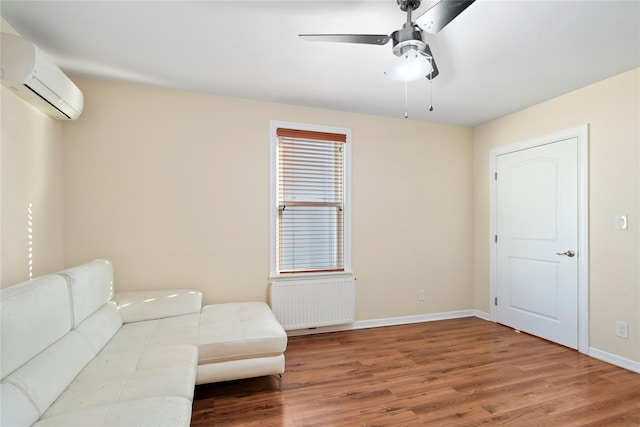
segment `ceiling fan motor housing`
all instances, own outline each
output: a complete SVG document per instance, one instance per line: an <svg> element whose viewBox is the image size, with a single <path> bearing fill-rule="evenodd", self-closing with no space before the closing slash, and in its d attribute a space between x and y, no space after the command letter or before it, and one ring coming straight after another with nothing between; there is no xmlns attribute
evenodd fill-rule
<svg viewBox="0 0 640 427"><path fill-rule="evenodd" d="M422 52L425 50L426 45L422 39L422 32L418 26L413 24L409 25L405 24L402 29L395 31L391 34L391 39L393 43L393 53L398 57L410 49L415 49Z"/></svg>
<svg viewBox="0 0 640 427"><path fill-rule="evenodd" d="M414 10L418 9L421 3L421 0L397 0L397 4L399 5L401 10L405 12L408 10Z"/></svg>

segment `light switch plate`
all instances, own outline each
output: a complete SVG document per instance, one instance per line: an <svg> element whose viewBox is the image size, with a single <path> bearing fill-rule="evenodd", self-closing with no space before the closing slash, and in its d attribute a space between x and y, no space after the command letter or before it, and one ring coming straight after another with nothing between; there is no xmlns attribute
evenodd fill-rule
<svg viewBox="0 0 640 427"><path fill-rule="evenodd" d="M615 224L616 230L627 230L628 228L628 216L626 215L616 215L615 220Z"/></svg>

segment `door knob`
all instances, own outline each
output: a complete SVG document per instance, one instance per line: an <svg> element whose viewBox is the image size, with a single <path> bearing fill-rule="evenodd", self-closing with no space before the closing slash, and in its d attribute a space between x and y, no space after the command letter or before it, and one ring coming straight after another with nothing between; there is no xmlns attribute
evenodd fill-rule
<svg viewBox="0 0 640 427"><path fill-rule="evenodd" d="M575 252L573 250L569 250L563 253L557 253L557 255L565 255L569 257L573 257L575 256Z"/></svg>

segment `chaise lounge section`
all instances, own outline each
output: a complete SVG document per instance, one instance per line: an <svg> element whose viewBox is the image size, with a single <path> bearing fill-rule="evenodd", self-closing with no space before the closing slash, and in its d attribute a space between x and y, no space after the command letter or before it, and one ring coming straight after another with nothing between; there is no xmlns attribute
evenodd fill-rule
<svg viewBox="0 0 640 427"><path fill-rule="evenodd" d="M284 371L285 365L284 353L287 343L287 335L267 304L260 302L246 302L210 305L204 307L201 314L199 336L199 363L196 384L203 384L277 374L281 388L281 375Z"/></svg>
<svg viewBox="0 0 640 427"><path fill-rule="evenodd" d="M180 290L114 293L112 263L107 260L97 260L54 275L45 276L1 290L1 382L0 422L1 426L130 426L189 426L196 377L202 383L283 373L287 336L265 303L245 303L213 305L201 309L201 292L193 290Z"/></svg>

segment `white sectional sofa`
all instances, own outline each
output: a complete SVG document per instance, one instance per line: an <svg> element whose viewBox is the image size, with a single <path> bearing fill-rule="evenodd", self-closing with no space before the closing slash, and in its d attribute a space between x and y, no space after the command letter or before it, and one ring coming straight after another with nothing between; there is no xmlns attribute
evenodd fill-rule
<svg viewBox="0 0 640 427"><path fill-rule="evenodd" d="M265 303L246 303L214 305L201 309L201 293L193 290L114 293L112 264L106 260L97 260L57 274L42 277L1 290L0 407L0 426L186 426L190 424L193 395L197 375L201 383L283 373L286 335ZM199 347L204 355L199 362Z"/></svg>

